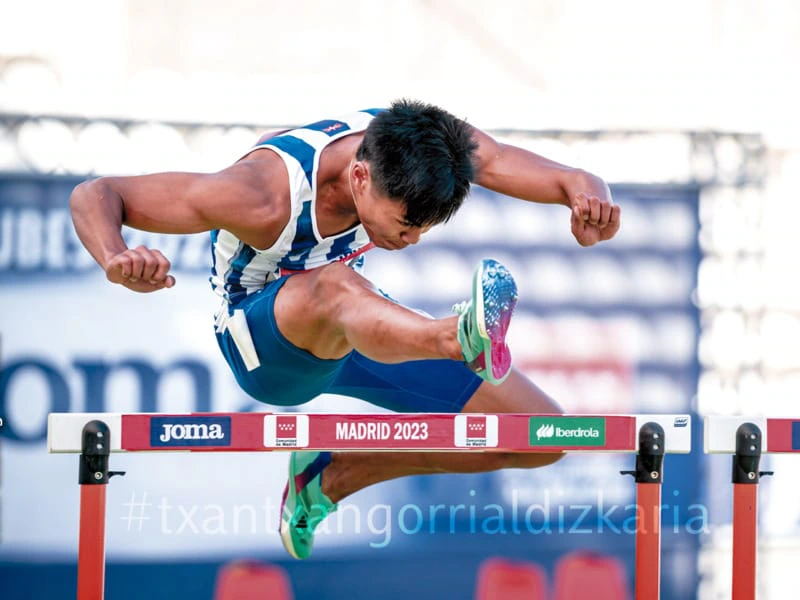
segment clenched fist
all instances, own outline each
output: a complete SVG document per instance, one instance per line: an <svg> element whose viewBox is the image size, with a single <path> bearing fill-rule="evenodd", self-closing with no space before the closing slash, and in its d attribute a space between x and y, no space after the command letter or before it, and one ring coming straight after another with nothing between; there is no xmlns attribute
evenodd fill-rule
<svg viewBox="0 0 800 600"><path fill-rule="evenodd" d="M621 209L608 198L600 198L596 196L589 196L584 193L578 193L573 200L571 216L571 227L573 235L581 246L590 246L598 242L612 239L619 229Z"/></svg>
<svg viewBox="0 0 800 600"><path fill-rule="evenodd" d="M146 293L174 286L175 280L173 276L169 275L170 263L159 250L139 246L134 249L129 249L114 256L107 264L105 268L107 279L113 283L117 283L137 292Z"/></svg>

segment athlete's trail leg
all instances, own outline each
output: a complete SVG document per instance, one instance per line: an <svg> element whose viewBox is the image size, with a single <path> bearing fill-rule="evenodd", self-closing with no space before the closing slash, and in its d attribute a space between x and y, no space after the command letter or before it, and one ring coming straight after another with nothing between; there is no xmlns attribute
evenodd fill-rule
<svg viewBox="0 0 800 600"><path fill-rule="evenodd" d="M410 475L445 473L471 473L491 471L506 468L533 468L548 465L560 459L564 454L516 453L486 452L466 453L462 452L396 453L378 452L372 453L359 452L355 453L334 453L332 463L325 469L321 488L333 502L337 502L348 495L375 483ZM514 370L506 381L499 386L483 383L464 407L463 412L561 414L561 409L554 401L518 371Z"/></svg>

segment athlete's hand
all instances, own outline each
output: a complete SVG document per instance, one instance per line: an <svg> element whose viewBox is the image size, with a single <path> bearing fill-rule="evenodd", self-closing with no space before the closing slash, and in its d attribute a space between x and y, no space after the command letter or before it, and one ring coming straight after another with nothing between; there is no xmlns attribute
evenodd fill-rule
<svg viewBox="0 0 800 600"><path fill-rule="evenodd" d="M598 242L611 239L618 232L620 225L620 216L621 210L619 206L614 204L610 197L602 198L590 196L582 192L576 195L573 201L571 216L571 227L573 235L581 246L590 246Z"/></svg>
<svg viewBox="0 0 800 600"><path fill-rule="evenodd" d="M137 292L144 293L156 291L165 288L169 288L175 285L175 278L168 274L170 267L170 263L159 250L140 246L134 249L129 249L114 256L106 265L106 275L108 280Z"/></svg>

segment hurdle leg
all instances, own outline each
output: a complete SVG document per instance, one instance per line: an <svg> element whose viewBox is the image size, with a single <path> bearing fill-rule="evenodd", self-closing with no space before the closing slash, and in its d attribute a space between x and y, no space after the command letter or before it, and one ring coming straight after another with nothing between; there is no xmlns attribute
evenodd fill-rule
<svg viewBox="0 0 800 600"><path fill-rule="evenodd" d="M642 426L639 432L639 452L636 459L636 470L622 472L634 476L637 484L636 493L637 521L635 551L635 600L658 600L660 596L660 581L661 531L660 527L662 472L665 449L664 430L658 423L648 422Z"/></svg>
<svg viewBox="0 0 800 600"><path fill-rule="evenodd" d="M105 540L106 485L81 484L80 505L80 519L78 561L78 589L77 596L78 600L102 600L104 596Z"/></svg>
<svg viewBox="0 0 800 600"><path fill-rule="evenodd" d="M82 450L79 467L80 501L77 594L78 600L102 600L104 596L106 488L110 476L121 473L107 471L110 448L110 439L109 428L103 421L93 420L84 425L82 436Z"/></svg>
<svg viewBox="0 0 800 600"><path fill-rule="evenodd" d="M637 505L642 510L638 518L636 540L635 567L635 600L657 600L660 596L660 556L661 552L660 537L660 526L661 484L637 483Z"/></svg>
<svg viewBox="0 0 800 600"><path fill-rule="evenodd" d="M757 511L758 484L760 475L759 466L761 451L761 429L753 423L744 423L736 431L736 452L733 458L732 480L733 486L733 541L732 596L733 600L756 600Z"/></svg>
<svg viewBox="0 0 800 600"><path fill-rule="evenodd" d="M733 560L732 583L732 600L754 600L756 596L756 560L757 538L757 485L735 484L733 495Z"/></svg>

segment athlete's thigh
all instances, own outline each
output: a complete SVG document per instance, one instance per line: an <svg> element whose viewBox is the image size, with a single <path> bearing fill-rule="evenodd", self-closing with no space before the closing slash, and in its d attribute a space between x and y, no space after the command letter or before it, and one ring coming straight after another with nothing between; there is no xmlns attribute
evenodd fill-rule
<svg viewBox="0 0 800 600"><path fill-rule="evenodd" d="M499 385L493 385L484 381L464 406L462 412L493 413L537 413L541 414L562 413L562 409L555 401L517 369L515 368L504 382Z"/></svg>
<svg viewBox="0 0 800 600"><path fill-rule="evenodd" d="M274 305L274 315L276 324L282 335L296 347L301 348L321 359L336 359L344 357L352 350L335 317L338 307L350 297L362 290L369 289L375 292L374 286L366 279L342 263L334 263L317 269L291 276L278 293Z"/></svg>
<svg viewBox="0 0 800 600"><path fill-rule="evenodd" d="M280 405L295 405L303 403L326 391L345 362L343 359L334 360L320 359L286 339L278 329L274 315L274 303L283 288L293 277L268 284L264 289L249 296L232 307L231 314L219 322L227 322L225 327L218 328L217 337L218 343L240 386L250 395L261 402Z"/></svg>
<svg viewBox="0 0 800 600"><path fill-rule="evenodd" d="M435 360L424 360L393 364L378 363L354 351L348 357L330 389L330 393L351 396L397 412L436 412L459 413L481 384L481 379L467 368L464 363L447 359Z"/></svg>

